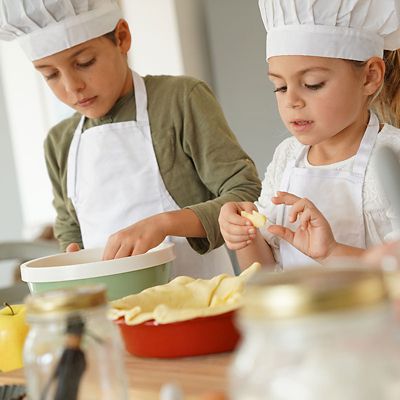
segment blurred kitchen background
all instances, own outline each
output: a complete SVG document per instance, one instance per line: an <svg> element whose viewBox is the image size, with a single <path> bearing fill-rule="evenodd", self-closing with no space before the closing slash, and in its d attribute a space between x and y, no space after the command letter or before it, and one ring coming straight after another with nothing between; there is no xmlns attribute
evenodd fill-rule
<svg viewBox="0 0 400 400"><path fill-rule="evenodd" d="M272 87L267 78L265 56L265 33L259 13L257 0L119 0L134 37L130 53L130 65L141 75L153 74L190 75L206 81L212 87L224 110L227 119L241 144L254 160L261 178L277 144L287 135L277 113ZM45 167L43 152L43 141L50 127L62 119L70 115L72 111L58 102L49 91L41 77L34 70L16 43L2 43L0 47L0 170L1 196L0 219L0 241L21 240L30 240L38 236L45 225L51 224L54 218L51 189Z"/></svg>

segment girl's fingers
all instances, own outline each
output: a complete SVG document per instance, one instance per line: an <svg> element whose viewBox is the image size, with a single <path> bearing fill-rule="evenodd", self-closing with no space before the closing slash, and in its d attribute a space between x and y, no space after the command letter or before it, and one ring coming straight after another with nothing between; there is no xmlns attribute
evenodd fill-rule
<svg viewBox="0 0 400 400"><path fill-rule="evenodd" d="M300 224L300 228L304 230L306 230L308 227L312 218L312 211L310 208L306 208L301 214L300 218L299 216Z"/></svg>
<svg viewBox="0 0 400 400"><path fill-rule="evenodd" d="M225 222L227 222L234 225L243 226L250 226L252 225L250 221L246 218L238 214L230 214L225 218Z"/></svg>
<svg viewBox="0 0 400 400"><path fill-rule="evenodd" d="M292 205L297 201L301 199L299 197L287 192L282 192L278 191L276 194L276 196L272 197L272 202L275 204L279 204Z"/></svg>
<svg viewBox="0 0 400 400"><path fill-rule="evenodd" d="M236 235L229 232L223 231L222 233L225 240L233 243L244 242L251 239L255 238L256 234L254 233L248 234L248 233Z"/></svg>
<svg viewBox="0 0 400 400"><path fill-rule="evenodd" d="M248 226L240 226L232 224L221 224L220 229L221 227L221 231L230 235L237 236L242 236L251 235L256 233L256 229L252 225Z"/></svg>
<svg viewBox="0 0 400 400"><path fill-rule="evenodd" d="M269 232L292 244L294 239L294 232L287 228L280 225L271 225L268 229Z"/></svg>
<svg viewBox="0 0 400 400"><path fill-rule="evenodd" d="M299 217L300 221L302 216L306 210L313 212L316 210L316 209L313 203L309 200L305 198L302 198L297 201L292 205L289 216L289 222L294 223Z"/></svg>
<svg viewBox="0 0 400 400"><path fill-rule="evenodd" d="M235 243L227 241L226 242L227 247L231 250L240 250L248 246L248 245L252 243L251 239L246 241L244 241Z"/></svg>
<svg viewBox="0 0 400 400"><path fill-rule="evenodd" d="M284 192L277 192L277 196L272 198L272 201L276 204L283 204L287 205L292 206L290 211L289 218L289 222L293 223L299 218L299 214L301 214L307 209L316 210L315 205L311 201L306 198L300 198L290 193Z"/></svg>

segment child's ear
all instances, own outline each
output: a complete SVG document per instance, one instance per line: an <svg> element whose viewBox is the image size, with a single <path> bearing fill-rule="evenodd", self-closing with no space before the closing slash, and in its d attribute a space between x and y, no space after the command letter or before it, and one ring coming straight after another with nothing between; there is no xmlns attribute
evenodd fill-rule
<svg viewBox="0 0 400 400"><path fill-rule="evenodd" d="M130 31L129 26L126 20L122 19L121 19L116 26L115 31L115 37L117 46L118 46L123 54L127 54L130 48L131 44L131 35Z"/></svg>
<svg viewBox="0 0 400 400"><path fill-rule="evenodd" d="M383 59L378 57L373 57L366 61L365 68L364 90L366 95L371 96L375 94L381 87L383 83L385 75L385 64Z"/></svg>

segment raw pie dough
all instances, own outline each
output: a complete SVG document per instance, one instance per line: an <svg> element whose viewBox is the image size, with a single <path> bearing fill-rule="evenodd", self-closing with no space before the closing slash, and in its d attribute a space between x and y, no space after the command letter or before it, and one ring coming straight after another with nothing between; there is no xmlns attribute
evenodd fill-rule
<svg viewBox="0 0 400 400"><path fill-rule="evenodd" d="M111 319L117 319L123 316L127 325L135 325L154 319L157 323L162 324L221 314L239 308L242 302L242 294L244 290L244 283L262 266L258 263L254 263L238 276L230 276L224 273L208 280L181 276L176 278L167 284L144 289L141 293L128 296L111 302Z"/></svg>

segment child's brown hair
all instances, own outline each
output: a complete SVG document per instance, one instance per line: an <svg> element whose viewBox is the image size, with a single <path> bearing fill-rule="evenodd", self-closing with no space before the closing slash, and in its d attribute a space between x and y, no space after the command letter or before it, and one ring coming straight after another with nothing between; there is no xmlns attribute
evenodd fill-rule
<svg viewBox="0 0 400 400"><path fill-rule="evenodd" d="M386 67L385 76L383 86L379 94L373 102L372 106L378 114L381 121L389 123L394 126L400 128L400 50L390 51L384 51L384 60Z"/></svg>

